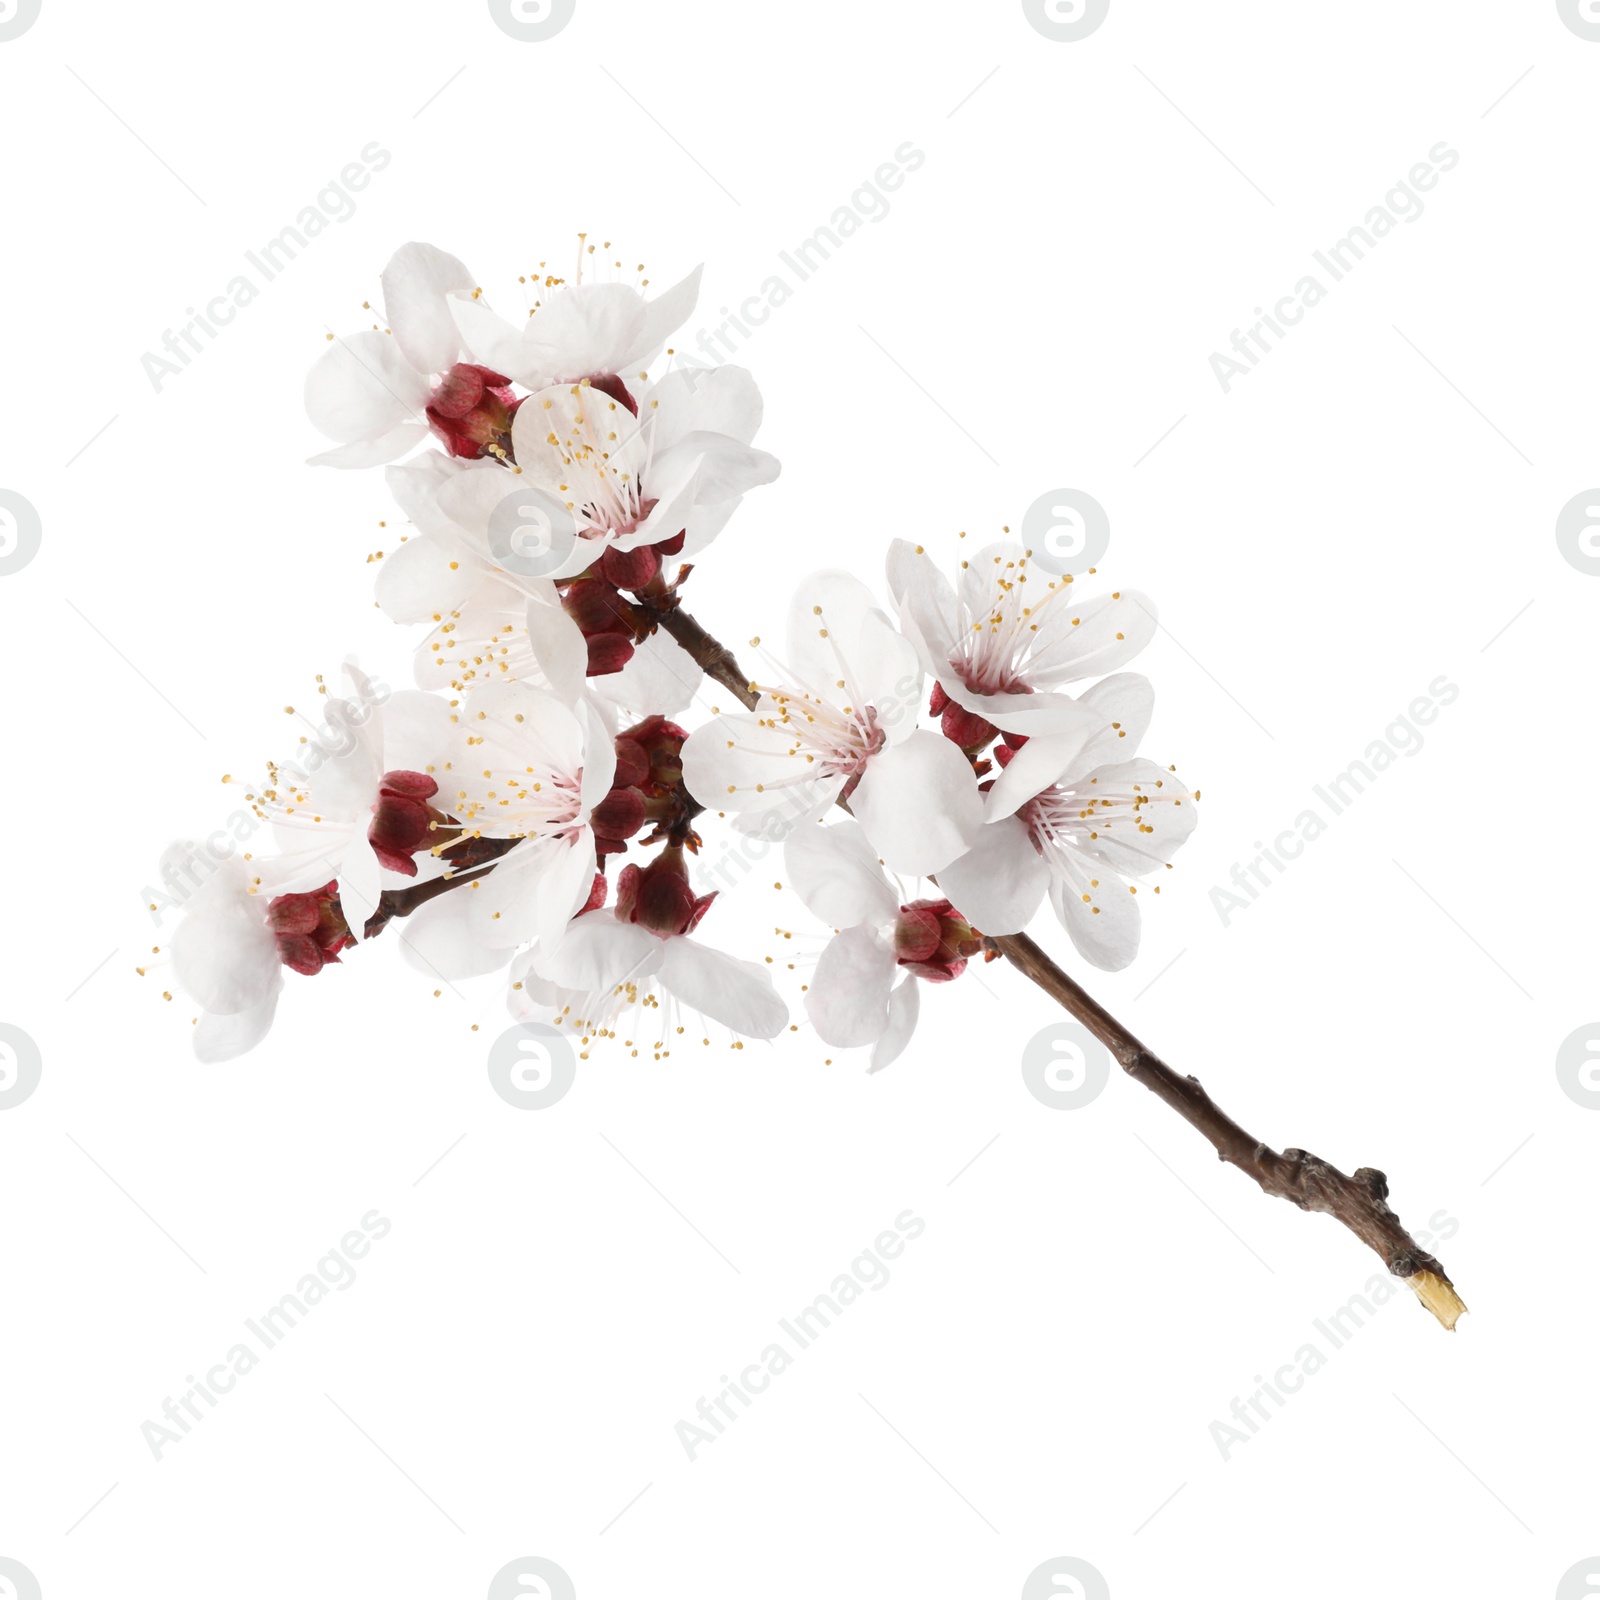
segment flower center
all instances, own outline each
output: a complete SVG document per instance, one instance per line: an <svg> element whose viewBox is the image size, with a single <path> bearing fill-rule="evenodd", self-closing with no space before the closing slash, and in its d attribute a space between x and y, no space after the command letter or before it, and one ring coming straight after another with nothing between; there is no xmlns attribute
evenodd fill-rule
<svg viewBox="0 0 1600 1600"><path fill-rule="evenodd" d="M971 692L988 694L1032 692L1028 670L1042 622L1069 602L1073 580L1069 574L1053 580L1028 573L1028 557L992 556L992 597L983 597L975 582L970 593L964 575L960 611L965 630L950 654L950 666Z"/></svg>

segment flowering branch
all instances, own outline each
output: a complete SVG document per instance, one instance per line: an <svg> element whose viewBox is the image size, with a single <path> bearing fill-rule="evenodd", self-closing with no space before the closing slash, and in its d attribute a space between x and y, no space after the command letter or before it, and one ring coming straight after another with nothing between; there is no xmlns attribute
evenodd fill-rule
<svg viewBox="0 0 1600 1600"><path fill-rule="evenodd" d="M1439 1261L1418 1245L1387 1204L1388 1184L1383 1172L1363 1166L1349 1176L1308 1151L1291 1148L1279 1153L1251 1135L1221 1109L1194 1076L1180 1076L1063 971L1032 938L1021 933L985 939L986 946L1006 959L1086 1027L1108 1048L1128 1076L1148 1089L1209 1140L1220 1158L1255 1179L1265 1193L1335 1218L1382 1258L1389 1273L1405 1279L1443 1326L1452 1332L1465 1307ZM678 604L675 595L671 605L653 613L660 625L704 671L753 710L760 698L732 653Z"/></svg>
<svg viewBox="0 0 1600 1600"><path fill-rule="evenodd" d="M378 569L376 602L396 623L429 625L414 661L418 688L384 696L352 660L344 665L355 698L328 700L322 729L245 794L275 848L223 861L186 901L170 950L179 985L197 1006L192 1046L202 1062L234 1060L267 1035L285 982L334 970L357 942L345 908L371 907L365 937L410 917L401 951L413 967L449 979L505 970L510 1014L544 1017L590 1044L659 1024L658 1060L691 1015L730 1030L735 1046L796 1030L771 971L696 935L718 894L698 892L691 871L704 810L783 843L786 883L832 933L802 994L806 1019L829 1047L870 1049L869 1071L886 1069L910 1044L925 991L957 979L978 955L1003 956L1093 1032L1125 1068L1269 1193L1338 1218L1450 1328L1463 1309L1441 1267L1402 1227L1373 1168L1347 1176L1310 1154L1261 1145L1108 1014L1023 932L1046 900L1083 961L1115 972L1137 957L1144 910L1198 819L1199 793L1138 750L1156 703L1149 679L1123 669L1155 636L1154 602L1119 588L1095 595L1015 538L966 548L953 584L920 544L894 537L884 555L893 613L852 573L814 572L790 601L785 652L761 685L680 605L684 581L747 492L775 481L781 464L753 443L763 408L755 378L738 367L647 369L695 308L699 271L649 298L582 240L573 282L541 266L525 316L501 318L460 260L426 243L403 245L382 273L385 324L329 344L305 384L308 415L335 445L313 461L339 470L380 466L411 530ZM678 649L740 704L689 730L673 720L695 696ZM904 878L933 882L938 896L902 903Z"/></svg>

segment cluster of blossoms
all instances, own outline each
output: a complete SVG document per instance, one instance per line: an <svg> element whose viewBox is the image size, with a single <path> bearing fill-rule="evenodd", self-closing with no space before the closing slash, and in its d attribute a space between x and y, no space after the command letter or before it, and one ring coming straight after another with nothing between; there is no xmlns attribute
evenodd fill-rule
<svg viewBox="0 0 1600 1600"><path fill-rule="evenodd" d="M709 1019L743 1040L798 1027L765 965L717 947L715 900L693 881L705 816L783 844L787 882L831 934L802 993L805 1017L827 1045L870 1048L874 1070L903 1051L918 1019L920 984L952 982L995 936L1023 930L1046 898L1083 958L1111 970L1130 962L1139 944L1139 881L1161 873L1196 821L1194 798L1169 770L1136 755L1154 703L1147 680L1120 670L1154 634L1154 606L1128 591L1086 597L1010 539L974 551L951 583L920 545L891 543L882 595L845 572L815 573L793 597L783 655L762 652L762 680L743 687L748 712L689 717L705 680L676 635L683 580L749 491L775 480L779 462L753 445L763 407L753 378L739 367L649 369L696 304L699 273L652 297L646 281L583 281L593 247L581 248L576 281L537 277L532 308L516 324L493 311L460 261L429 244L408 244L382 273L383 325L332 343L306 379L307 412L335 446L312 460L336 468L379 467L411 527L378 568L377 603L396 623L422 625L413 690L382 694L352 663L310 758L273 766L248 798L275 847L225 864L190 898L170 952L180 985L199 1007L194 1048L207 1061L249 1050L270 1027L287 972L313 977L397 919L405 959L433 980L506 972L510 1012L606 1038L637 1008Z"/></svg>

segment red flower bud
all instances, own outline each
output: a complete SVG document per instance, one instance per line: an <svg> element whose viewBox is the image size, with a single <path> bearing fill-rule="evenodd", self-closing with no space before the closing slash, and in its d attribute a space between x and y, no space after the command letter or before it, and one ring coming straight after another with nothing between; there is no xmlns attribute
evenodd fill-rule
<svg viewBox="0 0 1600 1600"><path fill-rule="evenodd" d="M689 735L682 727L657 714L645 719L620 735L617 742L619 757L619 783L624 741L634 750L642 751L646 762L645 777L628 780L643 788L657 790L678 786L682 778L682 748Z"/></svg>
<svg viewBox="0 0 1600 1600"><path fill-rule="evenodd" d="M453 456L472 459L480 457L492 446L508 449L513 416L520 402L514 394L509 378L477 365L459 362L438 381L425 411L431 427Z"/></svg>
<svg viewBox="0 0 1600 1600"><path fill-rule="evenodd" d="M649 781L651 763L648 752L629 732L618 736L614 742L616 757L616 768L614 784L618 786L641 786Z"/></svg>
<svg viewBox="0 0 1600 1600"><path fill-rule="evenodd" d="M597 572L602 579L619 589L635 592L646 588L653 582L660 570L660 556L654 545L642 545L628 550L621 550L614 547L608 548L592 570Z"/></svg>
<svg viewBox="0 0 1600 1600"><path fill-rule="evenodd" d="M941 728L944 735L970 755L983 749L995 736L997 731L993 724L951 700L946 705L941 715Z"/></svg>
<svg viewBox="0 0 1600 1600"><path fill-rule="evenodd" d="M408 877L416 876L415 853L430 846L433 825L447 819L426 802L439 792L437 782L426 774L405 770L396 770L384 774L380 782L379 797L372 808L374 819L368 829L368 838L383 867Z"/></svg>
<svg viewBox="0 0 1600 1600"><path fill-rule="evenodd" d="M603 854L620 852L626 848L626 841L639 831L645 822L646 810L644 797L636 787L616 786L593 809L589 821L596 837L597 849Z"/></svg>
<svg viewBox="0 0 1600 1600"><path fill-rule="evenodd" d="M898 964L929 982L945 982L960 976L970 958L981 952L982 938L947 900L920 900L901 907L894 927L893 940Z"/></svg>
<svg viewBox="0 0 1600 1600"><path fill-rule="evenodd" d="M318 890L275 897L269 904L267 922L275 934L281 963L304 975L315 975L326 964L338 962L338 951L355 944L338 901L338 886L335 880Z"/></svg>
<svg viewBox="0 0 1600 1600"><path fill-rule="evenodd" d="M717 893L697 897L690 885L681 847L668 845L645 869L631 863L622 870L617 883L617 909L619 916L665 938L689 933L696 927L715 898Z"/></svg>

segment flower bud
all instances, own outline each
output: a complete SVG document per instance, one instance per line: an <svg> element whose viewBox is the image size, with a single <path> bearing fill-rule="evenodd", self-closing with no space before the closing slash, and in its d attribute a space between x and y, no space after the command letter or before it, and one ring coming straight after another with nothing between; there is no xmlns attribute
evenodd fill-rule
<svg viewBox="0 0 1600 1600"><path fill-rule="evenodd" d="M459 362L438 381L425 411L430 425L453 457L476 459L494 447L508 451L513 417L520 402L514 394L510 379L482 366Z"/></svg>
<svg viewBox="0 0 1600 1600"><path fill-rule="evenodd" d="M946 982L959 976L970 958L982 952L982 938L955 909L949 900L918 900L901 907L894 926L893 939L897 962L928 982Z"/></svg>
<svg viewBox="0 0 1600 1600"><path fill-rule="evenodd" d="M670 845L643 869L632 863L624 868L617 882L617 915L664 938L686 934L694 930L716 896L716 892L698 898L690 885L681 846Z"/></svg>
<svg viewBox="0 0 1600 1600"><path fill-rule="evenodd" d="M379 796L372 809L374 819L368 829L368 839L383 866L406 877L416 877L414 854L432 844L430 836L434 825L448 819L426 802L439 792L437 782L426 774L404 770L394 770L384 774L380 781Z"/></svg>
<svg viewBox="0 0 1600 1600"><path fill-rule="evenodd" d="M636 643L649 631L636 608L619 593L617 587L598 575L594 567L568 583L562 598L563 608L584 636L588 651L587 676L599 676L618 671L631 659Z"/></svg>
<svg viewBox="0 0 1600 1600"><path fill-rule="evenodd" d="M994 738L998 730L984 718L968 710L950 697L939 683L935 683L931 692L929 714L940 718L942 734L970 755L978 753Z"/></svg>
<svg viewBox="0 0 1600 1600"><path fill-rule="evenodd" d="M281 963L304 975L316 975L326 964L338 962L338 952L355 944L339 904L337 881L332 881L318 890L275 897L268 905L268 926L275 935Z"/></svg>
<svg viewBox="0 0 1600 1600"><path fill-rule="evenodd" d="M642 828L646 817L645 798L636 787L617 785L594 808L590 816L590 825L595 835L597 851L601 854L618 853L627 848L626 842Z"/></svg>

